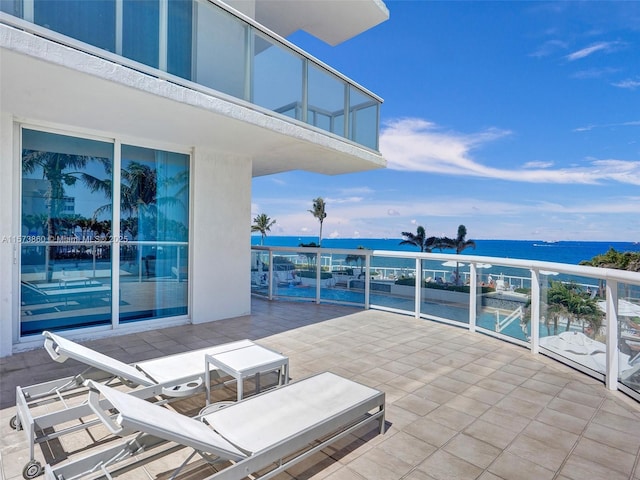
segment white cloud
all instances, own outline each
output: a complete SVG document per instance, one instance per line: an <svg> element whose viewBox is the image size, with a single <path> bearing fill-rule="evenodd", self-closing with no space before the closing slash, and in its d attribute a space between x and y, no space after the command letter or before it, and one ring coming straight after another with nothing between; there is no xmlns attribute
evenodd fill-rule
<svg viewBox="0 0 640 480"><path fill-rule="evenodd" d="M597 128L623 127L630 126L640 126L640 120L635 120L637 121L632 121L616 123L605 124L597 125L589 125L573 129L574 132L590 131Z"/></svg>
<svg viewBox="0 0 640 480"><path fill-rule="evenodd" d="M619 42L600 42L589 46L577 51L570 54L565 57L570 61L573 61L584 58L597 52L602 51L608 52L613 50L617 46L621 43Z"/></svg>
<svg viewBox="0 0 640 480"><path fill-rule="evenodd" d="M529 56L537 58L547 57L547 56L551 55L557 51L566 49L567 47L566 43L559 40L549 40L543 44L534 52L529 55Z"/></svg>
<svg viewBox="0 0 640 480"><path fill-rule="evenodd" d="M612 85L617 87L622 88L633 90L636 88L640 87L640 80L629 79L618 82L612 84Z"/></svg>
<svg viewBox="0 0 640 480"><path fill-rule="evenodd" d="M530 162L526 162L523 166L523 168L549 168L553 166L554 164L553 162L537 161L532 161Z"/></svg>
<svg viewBox="0 0 640 480"><path fill-rule="evenodd" d="M620 69L610 68L593 68L590 69L579 71L571 75L572 78L581 79L588 79L599 78L613 74L618 72Z"/></svg>
<svg viewBox="0 0 640 480"><path fill-rule="evenodd" d="M394 209L388 209L387 211L387 215L390 216L399 216L400 214L400 212Z"/></svg>
<svg viewBox="0 0 640 480"><path fill-rule="evenodd" d="M387 160L387 168L395 170L500 179L506 181L557 184L597 184L606 181L612 181L640 186L640 161L609 160L592 160L585 166L576 166L561 168L546 168L549 162L544 162L536 168L530 168L530 163L515 169L496 168L484 165L476 161L471 155L473 150L509 135L509 130L490 129L474 134L463 134L455 132L442 132L433 123L419 119L411 118L391 122L384 126L380 136L380 149Z"/></svg>
<svg viewBox="0 0 640 480"><path fill-rule="evenodd" d="M349 197L343 198L338 197L336 198L331 197L327 197L325 200L326 205L331 205L347 203L358 203L362 201L363 201L363 197L353 196Z"/></svg>

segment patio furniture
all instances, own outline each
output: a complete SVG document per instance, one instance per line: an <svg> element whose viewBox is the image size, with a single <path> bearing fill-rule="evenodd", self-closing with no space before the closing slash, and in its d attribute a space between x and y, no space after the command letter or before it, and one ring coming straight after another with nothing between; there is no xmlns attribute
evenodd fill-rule
<svg viewBox="0 0 640 480"><path fill-rule="evenodd" d="M237 382L237 401L243 400L243 383L245 378L255 377L256 393L260 392L260 373L268 371L279 371L279 377L278 384L288 384L288 357L257 345L253 345L241 349L205 355L205 385L207 393L207 405L210 400L210 383L209 379L210 371L209 364L213 365L219 370L233 377Z"/></svg>
<svg viewBox="0 0 640 480"><path fill-rule="evenodd" d="M172 479L195 454L200 454L206 462L227 465L206 479L241 480L260 472L259 479L271 478L370 422L379 422L379 432L384 434L385 393L327 372L282 387L221 408L214 404L204 410L199 421L123 393L89 380L89 405L112 434L124 436L132 432L138 433L121 444L96 452L89 450L87 456L59 466L45 465L45 476L47 480L77 479L98 474L107 476L116 474L119 469L135 476L136 468L144 466L146 460L163 457L163 462L167 462L167 454L153 450L163 446L168 453L187 446L194 451L173 473Z"/></svg>
<svg viewBox="0 0 640 480"><path fill-rule="evenodd" d="M30 386L16 388L16 414L9 422L14 429L23 429L28 437L30 446L30 459L23 471L24 478L34 478L41 473L42 467L35 459L35 445L96 424L98 419L86 420L83 418L93 414L87 404L68 403L70 399L86 392L85 381L91 379L108 384L121 383L132 389L127 394L144 399L162 396L164 401L191 396L204 391L205 371L205 356L241 350L251 346L251 352L260 351L273 352L248 340L244 340L149 360L130 365L45 330L42 334L45 338L44 347L54 361L63 362L70 358L87 365L87 369L77 375ZM61 425L80 419L84 421L71 425ZM207 381L211 380L211 372L206 372ZM38 408L47 404L46 413ZM216 377L221 376L215 370Z"/></svg>

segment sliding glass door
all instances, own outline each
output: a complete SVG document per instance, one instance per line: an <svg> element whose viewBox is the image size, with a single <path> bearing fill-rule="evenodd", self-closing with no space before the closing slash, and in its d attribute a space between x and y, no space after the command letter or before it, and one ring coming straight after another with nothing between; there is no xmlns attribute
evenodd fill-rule
<svg viewBox="0 0 640 480"><path fill-rule="evenodd" d="M38 334L44 330L68 329L183 315L188 313L189 155L23 128L22 133L21 232L13 241L20 244L20 336Z"/></svg>

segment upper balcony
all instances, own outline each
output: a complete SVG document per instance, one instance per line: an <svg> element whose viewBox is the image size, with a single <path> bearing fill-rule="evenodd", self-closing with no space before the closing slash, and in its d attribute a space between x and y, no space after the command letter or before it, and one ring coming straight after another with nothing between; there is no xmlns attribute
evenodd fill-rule
<svg viewBox="0 0 640 480"><path fill-rule="evenodd" d="M56 45L19 51L33 57L39 55L48 62L65 55L72 55L68 49L55 52L51 49L61 45L90 55L85 64L97 58L126 67L129 75L144 74L233 105L219 109L223 115L238 106L245 111L235 114L233 125L209 124L207 130L217 141L216 147L254 157L254 176L284 171L293 168L333 174L383 167L384 161L378 150L378 139L381 98L301 50L259 22L264 21L285 35L303 27L287 6L258 2L236 2L247 15L218 0L175 1L171 0L146 1L106 0L101 2L16 0L11 2L0 2L0 23L15 28L10 32L29 32L36 41L50 41ZM334 2L302 2L305 6L300 13L311 16L323 11L325 17L307 23L304 29L330 43L338 43L386 19L389 13L380 1L339 2L343 21L327 22L326 16L336 15ZM57 75L45 66L27 65L24 56L3 55L5 95L10 98L9 90L46 91L37 102L40 114L52 100L45 95L55 92ZM260 129L238 131L238 123L252 123L263 129L267 123L279 122L280 133L290 136L288 140L260 140ZM60 89L72 97L82 91L82 82L68 72L59 82ZM255 151L243 151L247 146L228 148L224 143L231 129L237 136L253 138ZM3 96L4 107L15 114L34 118L18 107L37 100L26 98L12 100ZM192 119L185 118L191 132L205 128L195 114ZM350 157L351 162L326 163L337 151ZM124 91L107 94L113 102L125 97ZM2 46L12 54L19 50L5 40ZM64 108L51 108L51 116L63 114ZM185 142L200 145L185 132ZM96 85L91 88L106 91L113 87ZM300 138L316 146L301 147ZM81 69L83 62L81 58L71 67ZM359 20L348 26L358 9ZM300 157L311 159L308 164L300 165ZM48 78L36 86L34 77ZM182 103L189 103L185 98L188 93L182 93ZM12 43L30 43L23 38ZM24 75L28 71L41 73L34 75ZM139 86L143 81L129 81ZM272 155L259 155L269 150Z"/></svg>

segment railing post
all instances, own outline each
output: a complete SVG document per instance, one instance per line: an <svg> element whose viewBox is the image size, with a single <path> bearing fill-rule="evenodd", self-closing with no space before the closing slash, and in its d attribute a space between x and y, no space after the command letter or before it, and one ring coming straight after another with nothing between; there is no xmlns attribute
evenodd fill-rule
<svg viewBox="0 0 640 480"><path fill-rule="evenodd" d="M321 260L321 252L319 248L318 249L316 255L316 304L320 304L321 292Z"/></svg>
<svg viewBox="0 0 640 480"><path fill-rule="evenodd" d="M538 269L531 269L531 307L530 330L531 352L535 354L539 354L539 335L541 290L540 279L540 275Z"/></svg>
<svg viewBox="0 0 640 480"><path fill-rule="evenodd" d="M610 390L617 390L619 365L618 346L618 282L615 280L606 279L606 286L606 373L605 381L606 387Z"/></svg>
<svg viewBox="0 0 640 480"><path fill-rule="evenodd" d="M477 277L476 266L473 262L470 265L470 272L469 295L469 331L474 332L476 331L476 323L477 301Z"/></svg>
<svg viewBox="0 0 640 480"><path fill-rule="evenodd" d="M370 281L371 277L370 273L371 259L371 255L367 253L365 257L365 280L364 284L365 288L364 294L365 292L364 303L364 309L367 310L370 308Z"/></svg>
<svg viewBox="0 0 640 480"><path fill-rule="evenodd" d="M414 304L415 312L415 318L420 318L421 295L422 273L422 264L420 258L416 258L415 265L415 306Z"/></svg>
<svg viewBox="0 0 640 480"><path fill-rule="evenodd" d="M269 300L273 300L273 252L270 248L269 253L269 259L268 280L268 296Z"/></svg>

